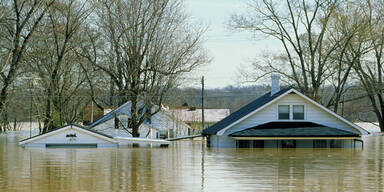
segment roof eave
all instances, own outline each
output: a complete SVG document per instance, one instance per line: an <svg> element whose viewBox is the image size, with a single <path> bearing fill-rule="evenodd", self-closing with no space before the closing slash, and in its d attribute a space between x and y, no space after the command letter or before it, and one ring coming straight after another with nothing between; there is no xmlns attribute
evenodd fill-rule
<svg viewBox="0 0 384 192"><path fill-rule="evenodd" d="M213 134L222 135L223 135L225 131L232 127L234 125L235 125L240 122L252 115L263 109L267 106L271 104L277 100L281 98L290 93L291 93L292 90L294 90L294 88L289 88L291 89L288 89L283 93L277 97L268 102L264 104L258 108L251 112L239 119L227 126Z"/></svg>
<svg viewBox="0 0 384 192"><path fill-rule="evenodd" d="M233 139L238 140L350 140L360 138L359 136L339 136L335 137L331 136L323 136L309 137L311 136L305 137L296 137L292 136L286 137L254 137L251 136L247 137L232 137Z"/></svg>
<svg viewBox="0 0 384 192"><path fill-rule="evenodd" d="M318 103L314 101L298 91L291 87L291 88L288 89L283 93L277 97L266 103L258 108L232 123L219 130L211 132L207 127L208 132L204 130L202 134L205 135L223 135L225 132L227 130L238 123L261 110L272 103L290 93L293 92L312 103L314 105L319 107L335 117L352 127L358 131L363 135L365 135L369 134L369 132L365 130L351 122L342 117L330 110Z"/></svg>
<svg viewBox="0 0 384 192"><path fill-rule="evenodd" d="M84 132L89 132L90 134L95 136L113 143L119 143L113 139L113 138L98 132L93 131L82 126L77 124L72 123L58 128L54 130L43 134L37 135L33 137L27 138L23 140L19 141L19 145L24 146L24 145L36 140L40 139L44 137L49 137L47 136L53 135L61 131L65 131L63 130L74 128Z"/></svg>

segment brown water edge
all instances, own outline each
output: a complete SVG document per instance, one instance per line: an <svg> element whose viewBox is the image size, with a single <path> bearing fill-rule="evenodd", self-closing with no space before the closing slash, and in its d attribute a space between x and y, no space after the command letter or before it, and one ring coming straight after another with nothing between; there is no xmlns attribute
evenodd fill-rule
<svg viewBox="0 0 384 192"><path fill-rule="evenodd" d="M28 149L17 146L17 138L10 136L0 136L0 191L218 191L361 191L383 191L383 169L384 147L383 136L373 136L364 138L365 146L364 150L358 149L213 149L205 148L201 142L184 141L175 143L171 148L129 148L107 149Z"/></svg>

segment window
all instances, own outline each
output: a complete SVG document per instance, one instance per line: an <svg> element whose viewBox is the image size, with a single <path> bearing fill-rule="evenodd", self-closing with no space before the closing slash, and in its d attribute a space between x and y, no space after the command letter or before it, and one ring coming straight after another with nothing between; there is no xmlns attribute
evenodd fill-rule
<svg viewBox="0 0 384 192"><path fill-rule="evenodd" d="M313 148L327 148L327 140L313 140Z"/></svg>
<svg viewBox="0 0 384 192"><path fill-rule="evenodd" d="M299 105L278 105L278 120L304 120L305 118L305 111L304 113L305 108L304 105Z"/></svg>
<svg viewBox="0 0 384 192"><path fill-rule="evenodd" d="M291 119L296 120L304 120L304 105L293 105L293 118Z"/></svg>
<svg viewBox="0 0 384 192"><path fill-rule="evenodd" d="M174 129L169 129L169 138L174 138Z"/></svg>
<svg viewBox="0 0 384 192"><path fill-rule="evenodd" d="M331 140L330 143L330 148L341 148L342 146L342 141L340 140Z"/></svg>
<svg viewBox="0 0 384 192"><path fill-rule="evenodd" d="M238 140L237 143L238 148L250 148L250 140Z"/></svg>
<svg viewBox="0 0 384 192"><path fill-rule="evenodd" d="M282 148L296 148L296 140L282 140Z"/></svg>
<svg viewBox="0 0 384 192"><path fill-rule="evenodd" d="M264 148L264 141L262 140L254 140L253 143L253 148Z"/></svg>
<svg viewBox="0 0 384 192"><path fill-rule="evenodd" d="M160 138L163 139L167 139L168 137L168 131L166 130L161 130L159 131L160 135Z"/></svg>
<svg viewBox="0 0 384 192"><path fill-rule="evenodd" d="M290 118L290 106L288 105L279 105L278 108L278 119L281 120L289 120Z"/></svg>

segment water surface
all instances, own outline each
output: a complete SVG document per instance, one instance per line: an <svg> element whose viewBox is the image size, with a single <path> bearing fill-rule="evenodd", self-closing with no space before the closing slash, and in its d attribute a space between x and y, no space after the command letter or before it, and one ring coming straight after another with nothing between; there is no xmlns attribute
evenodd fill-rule
<svg viewBox="0 0 384 192"><path fill-rule="evenodd" d="M363 150L359 149L208 149L199 141L188 141L178 142L168 148L133 148L97 149L30 149L17 146L17 138L9 135L0 138L0 191L145 191L268 191L383 191L383 171L384 147L383 136L372 136L364 138L365 145Z"/></svg>

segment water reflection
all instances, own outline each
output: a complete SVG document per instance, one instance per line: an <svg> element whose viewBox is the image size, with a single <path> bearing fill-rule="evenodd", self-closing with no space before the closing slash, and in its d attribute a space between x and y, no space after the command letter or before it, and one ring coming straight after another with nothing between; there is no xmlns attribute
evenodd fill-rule
<svg viewBox="0 0 384 192"><path fill-rule="evenodd" d="M204 148L202 142L179 142L169 148L129 148L107 149L27 149L18 147L16 138L11 136L0 136L0 191L219 191L279 191L383 191L383 152L384 144L382 136L373 136L365 139L365 150L357 149L210 149Z"/></svg>

